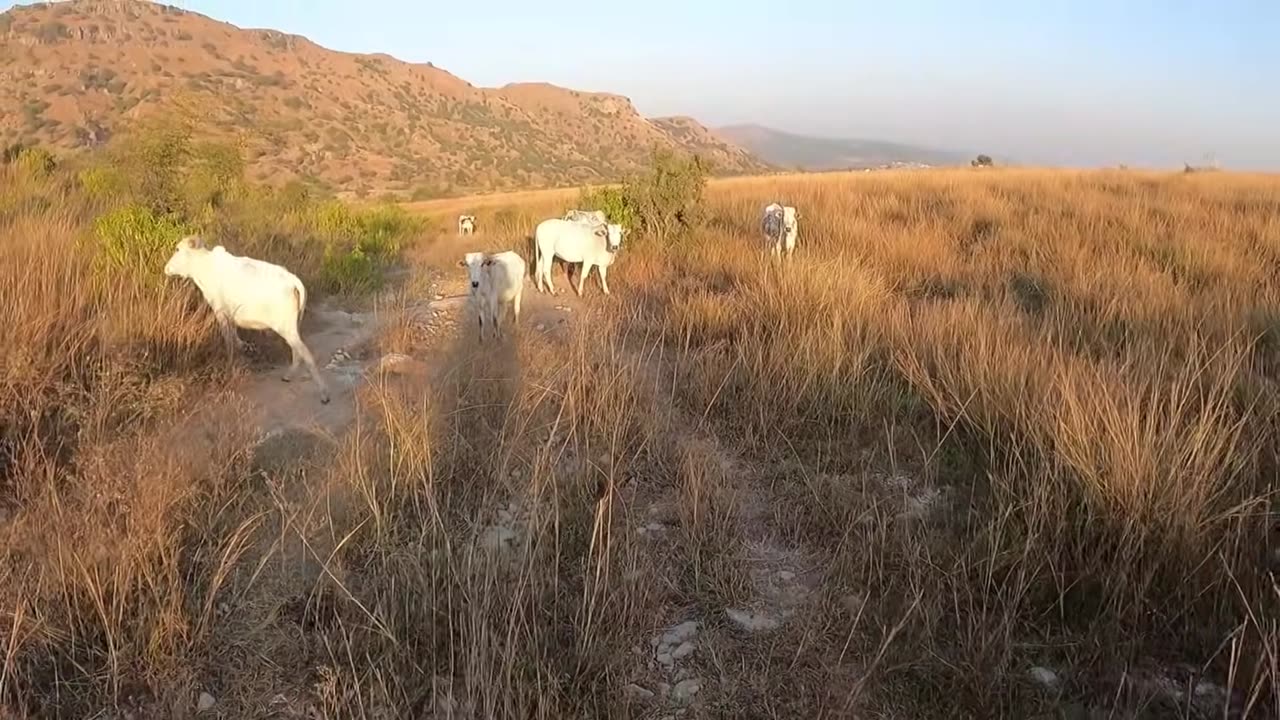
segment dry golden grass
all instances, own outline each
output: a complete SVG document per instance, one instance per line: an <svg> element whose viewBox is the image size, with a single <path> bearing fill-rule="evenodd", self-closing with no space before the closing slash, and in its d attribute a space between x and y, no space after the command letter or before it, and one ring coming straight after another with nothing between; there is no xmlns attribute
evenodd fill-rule
<svg viewBox="0 0 1280 720"><path fill-rule="evenodd" d="M343 437L262 440L184 410L215 371L209 327L161 322L166 296L123 304L124 286L96 286L72 243L82 224L71 198L0 224L0 307L13 321L5 347L0 545L0 706L21 717L190 715L200 689L214 694L222 717L662 717L682 708L660 692L679 678L654 665L650 638L686 619L700 622L695 651L678 665L701 685L684 717L1271 717L1280 691L1276 524L1280 181L1269 177L1025 171L783 176L711 185L706 227L671 242L634 238L611 273L611 299L590 288L576 323L480 350L468 335L430 341L395 321L383 343L425 360L428 378L380 378L360 391L361 416ZM481 209L478 246L521 249L536 219L560 213L572 199L544 197L530 205ZM801 250L788 268L772 268L759 251L758 212L774 198L802 208ZM775 613L781 628L745 633L724 612L745 606ZM411 254L422 273L451 266L457 248L441 241ZM1026 679L1031 666L1053 667L1062 684L1049 692ZM494 524L514 530L507 550L485 549ZM622 691L631 682L659 693L653 699ZM202 410L236 418L235 404Z"/></svg>

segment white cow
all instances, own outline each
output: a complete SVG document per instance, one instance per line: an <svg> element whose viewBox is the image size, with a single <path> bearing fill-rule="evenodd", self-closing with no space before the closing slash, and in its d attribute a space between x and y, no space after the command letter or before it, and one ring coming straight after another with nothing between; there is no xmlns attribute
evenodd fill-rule
<svg viewBox="0 0 1280 720"><path fill-rule="evenodd" d="M556 256L570 263L581 262L583 266L576 287L577 295L582 296L584 282L593 267L598 267L601 287L605 295L610 294L607 282L607 268L615 261L624 233L623 228L618 224L590 225L558 218L545 220L537 226L535 233L536 255L536 267L535 276L537 289L542 292L545 281L546 290L556 294L551 277L552 264Z"/></svg>
<svg viewBox="0 0 1280 720"><path fill-rule="evenodd" d="M778 256L785 237L784 207L776 202L766 206L762 218L761 227L766 246L774 256Z"/></svg>
<svg viewBox="0 0 1280 720"><path fill-rule="evenodd" d="M329 403L329 390L318 370L312 355L300 336L298 326L305 309L307 297L304 285L296 276L281 266L250 258L233 255L220 245L208 250L198 236L187 236L178 242L174 253L165 266L164 273L168 276L189 278L197 285L212 310L221 330L229 357L234 355L238 339L236 328L275 331L292 349L292 363L282 379L290 381L301 360L305 362L312 377L321 390L321 403Z"/></svg>
<svg viewBox="0 0 1280 720"><path fill-rule="evenodd" d="M797 243L799 214L794 207L772 203L765 207L761 226L767 248L775 258L780 257L784 251L788 257L792 254Z"/></svg>
<svg viewBox="0 0 1280 720"><path fill-rule="evenodd" d="M789 206L783 206L783 213L785 235L783 245L787 257L791 256L797 244L798 234L798 223L800 216L796 208Z"/></svg>
<svg viewBox="0 0 1280 720"><path fill-rule="evenodd" d="M563 219L570 221L595 225L606 225L608 221L606 214L602 211L598 210L594 211L570 210L565 215Z"/></svg>
<svg viewBox="0 0 1280 720"><path fill-rule="evenodd" d="M475 217L471 215L460 215L458 221L458 234L461 236L470 235L474 234L475 228Z"/></svg>
<svg viewBox="0 0 1280 720"><path fill-rule="evenodd" d="M486 318L499 337L503 336L502 321L510 305L514 325L518 324L525 276L527 271L526 263L520 255L511 250L494 254L479 252L467 253L458 265L468 269L471 297L477 312L481 342L485 339Z"/></svg>

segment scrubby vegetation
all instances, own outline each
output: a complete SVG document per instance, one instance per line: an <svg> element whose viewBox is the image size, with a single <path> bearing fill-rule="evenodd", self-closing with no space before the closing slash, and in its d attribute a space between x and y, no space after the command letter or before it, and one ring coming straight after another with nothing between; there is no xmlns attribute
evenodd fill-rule
<svg viewBox="0 0 1280 720"><path fill-rule="evenodd" d="M649 239L626 246L609 279L615 294L552 299L527 292L529 319L512 342L478 349L468 335L425 330L411 313L387 327L382 346L425 360L424 375L398 381L380 376L359 392L359 418L337 439L293 431L262 440L206 381L226 371L211 360L214 332L171 285L138 283L150 261L122 261L128 272L98 270L104 224L138 250L163 221L189 225L298 267L317 282L364 271L332 268L324 247L393 259L409 238L401 211L348 208L295 186L271 191L218 185L202 160L165 174L180 190L148 194L135 176L104 183L105 168L61 167L39 178L8 165L0 195L0 312L18 318L4 347L0 450L0 638L7 649L0 677L0 704L21 717L70 717L194 708L207 690L224 716L334 717L1056 717L1273 717L1280 689L1276 405L1280 186L1274 178L1217 174L1053 173L1001 169L770 178L704 183L667 159L595 206L631 215ZM582 203L563 195L476 208L481 233L465 242L521 251L533 223ZM789 267L771 268L758 242L759 209L776 198L803 209L799 252ZM456 263L460 244L440 239L412 248L423 276ZM194 397L217 413L198 433L172 432Z"/></svg>
<svg viewBox="0 0 1280 720"><path fill-rule="evenodd" d="M377 433L432 426L431 490L402 478L393 503L494 524L516 497L525 515L512 566L475 565L456 544L468 531L444 524L430 532L438 560L397 567L393 587L414 585L451 608L458 597L486 597L486 605L432 620L416 614L390 637L372 631L351 640L345 652L393 659L397 686L370 705L412 714L394 698L412 691L420 627L455 627L446 648L434 650L436 693L505 717L539 706L550 715L643 717L684 710L692 717L1271 717L1280 685L1275 402L1272 320L1278 306L1280 184L1268 177L967 170L729 181L712 185L699 208L703 219L678 241L629 245L610 277L615 292L567 343L527 331L516 351L519 371L459 351L447 383L422 407L394 404ZM587 203L610 210L633 186L476 213L494 248L517 247L532 222ZM778 198L803 209L800 254L791 266L771 271L757 240L760 208ZM686 620L700 623L693 654L667 672L651 642ZM401 552L364 546L348 563L370 551L387 568ZM520 679L496 688L473 681L519 671ZM359 596L365 606L394 603L390 593ZM524 617L558 618L563 634ZM673 686L696 680L693 700ZM396 513L380 504L366 521Z"/></svg>
<svg viewBox="0 0 1280 720"><path fill-rule="evenodd" d="M699 157L654 149L649 168L620 185L582 189L577 206L581 210L603 210L610 221L658 240L670 240L693 229L701 222L701 203L709 168Z"/></svg>

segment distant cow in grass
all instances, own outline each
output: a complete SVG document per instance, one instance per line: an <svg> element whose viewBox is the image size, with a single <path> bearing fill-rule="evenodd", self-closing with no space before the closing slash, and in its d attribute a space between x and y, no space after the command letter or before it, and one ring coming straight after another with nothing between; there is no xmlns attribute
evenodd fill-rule
<svg viewBox="0 0 1280 720"><path fill-rule="evenodd" d="M772 203L765 207L762 219L761 226L766 246L773 257L781 257L784 251L788 258L794 250L797 242L799 214L794 207Z"/></svg>
<svg viewBox="0 0 1280 720"><path fill-rule="evenodd" d="M474 234L475 228L475 217L472 215L460 215L458 221L458 234L461 236L468 236Z"/></svg>

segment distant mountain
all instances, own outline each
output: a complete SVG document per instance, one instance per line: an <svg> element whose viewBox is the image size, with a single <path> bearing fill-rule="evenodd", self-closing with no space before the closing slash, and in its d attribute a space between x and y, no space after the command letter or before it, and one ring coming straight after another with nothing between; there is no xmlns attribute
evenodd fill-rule
<svg viewBox="0 0 1280 720"><path fill-rule="evenodd" d="M407 63L384 54L362 55L329 50L299 36L273 30L244 29L171 6L139 0L73 0L16 7L0 13L0 145L33 141L69 150L99 146L133 118L165 108L179 96L187 107L197 107L205 131L239 138L245 144L252 177L263 180L310 179L344 192L457 193L608 181L645 167L652 147L675 148L703 155L720 174L762 171L765 165L689 118L646 119L625 96L571 90L537 82L481 89L431 64Z"/></svg>
<svg viewBox="0 0 1280 720"><path fill-rule="evenodd" d="M939 166L968 164L971 157L961 153L896 143L869 140L821 138L788 133L757 125L736 125L717 129L716 133L731 143L742 147L769 164L781 167L812 171L869 168L899 165L922 165Z"/></svg>

